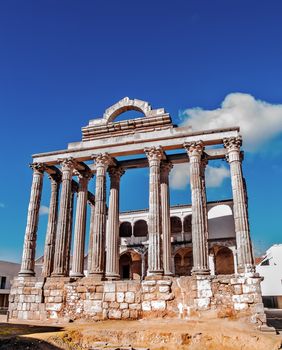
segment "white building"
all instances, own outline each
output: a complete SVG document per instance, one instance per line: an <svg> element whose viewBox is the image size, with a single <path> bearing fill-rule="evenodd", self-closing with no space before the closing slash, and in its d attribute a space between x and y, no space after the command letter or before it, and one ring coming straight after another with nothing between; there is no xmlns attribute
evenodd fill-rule
<svg viewBox="0 0 282 350"><path fill-rule="evenodd" d="M9 262L5 261L0 261L0 311L6 311L8 307L9 301L8 302L11 284L11 283L13 279L18 273L20 269L20 264L18 263Z"/></svg>
<svg viewBox="0 0 282 350"><path fill-rule="evenodd" d="M271 307L278 308L282 309L282 244L275 244L268 249L264 258L258 265L256 268L256 270L264 279L261 284L263 300L266 307Z"/></svg>
<svg viewBox="0 0 282 350"><path fill-rule="evenodd" d="M8 310L9 300L9 295L12 282L13 278L17 276L20 270L20 263L9 262L7 261L1 261L0 259L0 313L4 313ZM35 267L36 273L41 273L41 266L37 266L37 263Z"/></svg>

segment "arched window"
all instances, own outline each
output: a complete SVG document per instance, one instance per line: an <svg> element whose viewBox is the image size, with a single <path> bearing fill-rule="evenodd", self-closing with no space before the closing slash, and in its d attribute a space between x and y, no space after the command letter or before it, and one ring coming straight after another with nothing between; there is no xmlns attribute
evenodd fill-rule
<svg viewBox="0 0 282 350"><path fill-rule="evenodd" d="M181 233L182 231L182 223L180 218L175 216L174 216L170 218L171 232L173 234Z"/></svg>
<svg viewBox="0 0 282 350"><path fill-rule="evenodd" d="M122 237L131 237L132 235L132 227L130 222L123 222L120 224L119 231L119 236Z"/></svg>
<svg viewBox="0 0 282 350"><path fill-rule="evenodd" d="M148 234L148 226L146 221L144 220L139 220L135 222L134 226L133 235L136 237L146 237Z"/></svg>
<svg viewBox="0 0 282 350"><path fill-rule="evenodd" d="M215 273L218 275L223 274L221 275L232 274L234 273L234 265L233 252L227 247L219 247L215 255Z"/></svg>
<svg viewBox="0 0 282 350"><path fill-rule="evenodd" d="M184 232L187 233L191 233L192 231L192 215L189 215L185 217L184 220Z"/></svg>
<svg viewBox="0 0 282 350"><path fill-rule="evenodd" d="M187 276L191 275L191 271L193 266L193 259L192 248L182 248L177 251L177 252L174 257L175 270L175 274L178 276Z"/></svg>

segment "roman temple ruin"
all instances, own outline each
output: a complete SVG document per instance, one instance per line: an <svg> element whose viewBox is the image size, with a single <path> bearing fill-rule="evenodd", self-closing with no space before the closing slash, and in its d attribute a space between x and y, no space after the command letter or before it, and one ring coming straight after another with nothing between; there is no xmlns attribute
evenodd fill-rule
<svg viewBox="0 0 282 350"><path fill-rule="evenodd" d="M152 109L149 103L126 97L106 110L102 118L90 120L88 125L82 128L82 140L68 145L68 149L33 155L33 175L21 267L18 277L14 279L11 291L9 309L10 318L34 320L119 319L134 319L150 317L185 317L209 311L223 317L230 315L247 316L252 323L265 322L265 318L260 290L260 277L255 272L249 228L247 191L242 171L242 141L238 127L224 129L197 131L173 125L170 115L163 109ZM149 167L149 188L148 209L123 213L119 209L120 185L124 173L132 169ZM205 169L208 163L218 159L226 159L230 168L233 200L206 203ZM173 165L190 162L190 166L191 205L170 207L169 174ZM49 212L41 276L35 275L35 263L37 231L44 173L48 174L51 186ZM127 111L139 111L143 116L134 119L115 121L118 116ZM86 249L87 205L90 213L89 240ZM106 197L107 173L110 179L108 201Z"/></svg>

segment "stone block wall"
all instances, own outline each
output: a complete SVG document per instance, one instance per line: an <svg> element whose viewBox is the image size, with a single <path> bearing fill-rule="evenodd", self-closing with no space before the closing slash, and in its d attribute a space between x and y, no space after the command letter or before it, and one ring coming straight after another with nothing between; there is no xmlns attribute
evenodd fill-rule
<svg viewBox="0 0 282 350"><path fill-rule="evenodd" d="M254 323L265 321L260 288L260 278L254 275L246 276L195 276L164 279L150 279L142 281L131 280L127 281L97 281L87 277L79 279L69 278L49 278L45 279L32 277L18 277L14 279L10 297L9 314L11 319L65 321L81 319L103 320L108 319L134 319L158 317L178 317L183 318L203 314L208 310L214 310L218 317L233 317L248 316L250 321Z"/></svg>

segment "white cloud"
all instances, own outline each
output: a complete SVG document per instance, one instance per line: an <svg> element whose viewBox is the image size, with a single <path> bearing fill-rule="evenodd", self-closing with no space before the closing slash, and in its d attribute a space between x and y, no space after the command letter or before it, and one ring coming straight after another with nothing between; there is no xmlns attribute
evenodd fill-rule
<svg viewBox="0 0 282 350"><path fill-rule="evenodd" d="M45 215L49 214L49 207L45 206L46 205L41 205L39 211L39 215Z"/></svg>
<svg viewBox="0 0 282 350"><path fill-rule="evenodd" d="M220 108L213 110L203 110L199 108L186 109L182 114L185 118L184 125L191 126L193 130L211 129L238 126L240 127L240 132L243 136L244 150L252 152L259 150L263 144L282 133L282 104L271 104L260 100L256 100L251 94L237 93L232 93L227 95L222 103Z"/></svg>
<svg viewBox="0 0 282 350"><path fill-rule="evenodd" d="M206 169L206 187L220 187L222 183L226 178L230 177L230 172L228 168L222 165L223 166L217 167L213 167L208 165Z"/></svg>
<svg viewBox="0 0 282 350"><path fill-rule="evenodd" d="M0 208L5 208L5 204L1 202L0 203Z"/></svg>
<svg viewBox="0 0 282 350"><path fill-rule="evenodd" d="M180 190L185 188L188 185L189 181L189 170L190 166L189 163L183 163L181 164L176 164L171 171L170 176L170 187L174 189Z"/></svg>
<svg viewBox="0 0 282 350"><path fill-rule="evenodd" d="M170 188L178 190L184 189L188 185L190 181L189 174L189 167L190 167L189 163L185 163L181 164L176 164L173 168L170 175ZM209 165L206 168L206 186L210 188L213 187L220 187L222 183L226 178L230 177L230 173L228 168L224 166L217 167L213 167Z"/></svg>

